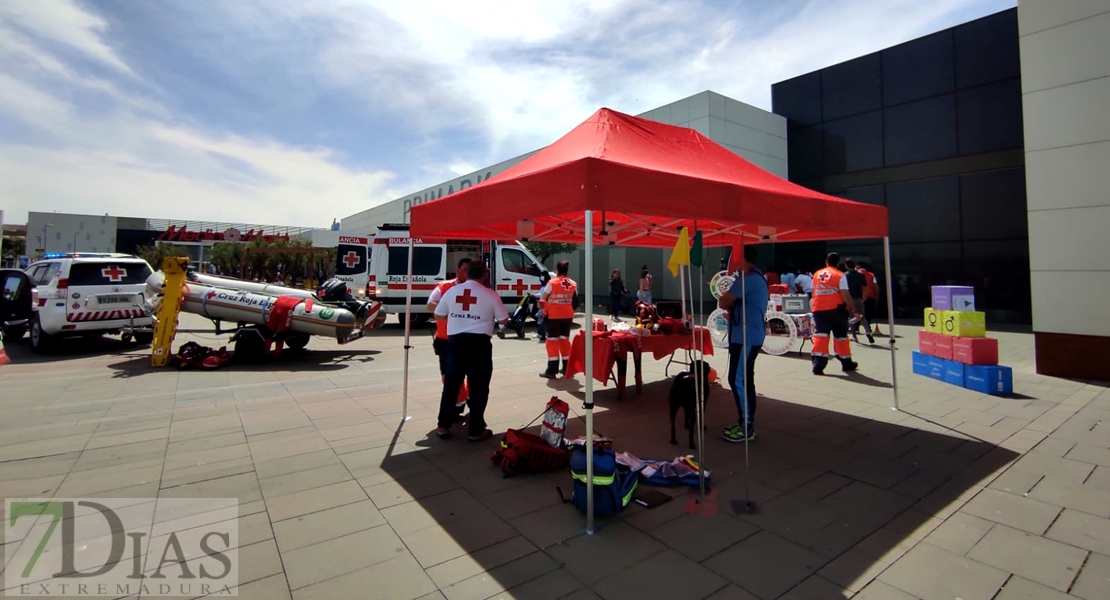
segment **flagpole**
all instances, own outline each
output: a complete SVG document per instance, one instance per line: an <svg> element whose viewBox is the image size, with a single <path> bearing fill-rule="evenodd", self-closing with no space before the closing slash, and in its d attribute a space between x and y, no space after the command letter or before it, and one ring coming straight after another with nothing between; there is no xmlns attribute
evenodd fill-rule
<svg viewBox="0 0 1110 600"><path fill-rule="evenodd" d="M584 345L584 359L585 391L584 406L586 414L586 497L587 511L586 535L595 534L594 462L594 394L593 377L594 373L592 320L593 312L593 238L593 211L585 210L585 263L583 276L585 291L585 325L583 329Z"/></svg>

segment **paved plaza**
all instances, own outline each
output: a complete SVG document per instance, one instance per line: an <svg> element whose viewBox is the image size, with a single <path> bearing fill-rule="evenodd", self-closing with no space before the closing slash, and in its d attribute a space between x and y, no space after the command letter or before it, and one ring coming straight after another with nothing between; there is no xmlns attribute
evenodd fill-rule
<svg viewBox="0 0 1110 600"><path fill-rule="evenodd" d="M854 346L861 373L845 378L833 364L824 378L810 375L808 355L762 356L757 362L759 440L750 445L750 469L745 471L744 446L726 443L718 433L736 417L729 390L717 386L710 392L705 453L719 514L689 514L686 490L667 489L676 499L651 509L634 505L618 517L599 519L600 532L586 536L583 516L559 498L573 487L568 472L505 479L489 460L501 436L477 444L431 436L441 387L428 327L414 331L407 423L401 429L404 331L392 321L386 328L346 347L315 337L304 354L286 356L280 363L205 371L153 370L148 347L128 346L112 339L73 342L55 356L35 357L24 340L8 346L14 363L0 368L0 493L1 497L238 498L240 599L436 599L785 599L932 600L1105 599L1110 597L1110 424L1110 392L1105 384L1053 379L1034 374L1032 334L999 332L1001 359L1015 370L1013 397L990 397L910 374L910 351L916 348L916 328L901 327L897 356L901 412L891 411L890 355L883 337L878 347ZM567 400L580 416L583 379L546 381L537 376L546 361L542 343L495 339L495 372L487 419L496 434L532 421L552 394ZM622 450L643 458L670 459L689 450L669 444L664 363L644 358L644 394L617 401L615 390L598 385L596 427ZM175 347L190 339L215 348L223 344L199 317L184 314ZM759 512L736 515L731 501L743 498L747 487ZM727 358L720 350L709 361L724 374ZM570 436L584 433L582 419L571 419ZM167 526L155 511L150 531ZM194 527L206 524L203 514L190 517Z"/></svg>

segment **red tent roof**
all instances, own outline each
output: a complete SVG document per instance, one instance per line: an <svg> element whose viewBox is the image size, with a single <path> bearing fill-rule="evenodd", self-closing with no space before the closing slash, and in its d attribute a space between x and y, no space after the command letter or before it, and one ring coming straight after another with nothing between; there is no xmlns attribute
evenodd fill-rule
<svg viewBox="0 0 1110 600"><path fill-rule="evenodd" d="M487 238L582 243L584 238L584 210L598 211L594 225L600 233L602 213L608 237L596 236L597 244L673 247L679 226L701 229L706 247L732 245L738 233L745 233L745 243L884 237L888 234L887 209L837 198L793 184L759 168L692 129L659 123L602 108L566 135L514 167L475 186L440 199L411 208L411 233L414 237Z"/></svg>

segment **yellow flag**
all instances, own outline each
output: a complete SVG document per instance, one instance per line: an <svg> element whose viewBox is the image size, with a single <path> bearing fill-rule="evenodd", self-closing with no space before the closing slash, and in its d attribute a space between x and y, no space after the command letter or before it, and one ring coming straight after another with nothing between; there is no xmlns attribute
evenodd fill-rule
<svg viewBox="0 0 1110 600"><path fill-rule="evenodd" d="M690 265L690 252L688 232L687 228L683 227L680 231L678 239L667 264L668 268L673 276L677 277L679 273L679 265Z"/></svg>

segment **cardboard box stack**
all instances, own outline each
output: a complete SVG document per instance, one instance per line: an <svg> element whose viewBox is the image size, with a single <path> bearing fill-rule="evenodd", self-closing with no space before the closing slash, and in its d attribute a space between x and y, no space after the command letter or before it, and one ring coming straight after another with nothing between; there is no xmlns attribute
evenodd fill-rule
<svg viewBox="0 0 1110 600"><path fill-rule="evenodd" d="M983 393L994 395L1007 395L1012 393L1012 368L998 365L998 340L986 337L985 314L975 310L974 288L961 286L933 286L932 291L932 306L924 311L924 328L919 331L919 350L913 352L913 372L918 374Z"/></svg>

